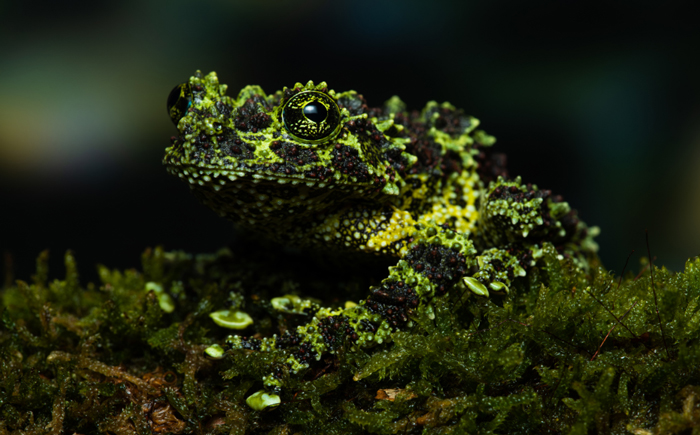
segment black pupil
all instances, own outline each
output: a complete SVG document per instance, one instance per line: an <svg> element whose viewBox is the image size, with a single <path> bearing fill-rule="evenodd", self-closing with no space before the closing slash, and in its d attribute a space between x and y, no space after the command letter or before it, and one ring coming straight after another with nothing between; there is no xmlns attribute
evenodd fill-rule
<svg viewBox="0 0 700 435"><path fill-rule="evenodd" d="M303 107L303 112L304 116L309 120L316 123L320 123L326 119L328 112L326 108L323 104L316 102L311 102Z"/></svg>

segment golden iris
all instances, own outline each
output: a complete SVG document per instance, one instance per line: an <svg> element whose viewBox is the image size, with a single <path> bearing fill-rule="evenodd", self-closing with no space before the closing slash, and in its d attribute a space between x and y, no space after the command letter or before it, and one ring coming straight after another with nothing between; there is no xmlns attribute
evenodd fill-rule
<svg viewBox="0 0 700 435"><path fill-rule="evenodd" d="M304 91L295 95L286 102L282 110L282 119L285 127L289 134L300 141L310 143L319 143L334 138L340 130L340 111L334 99L322 92L314 91Z"/></svg>

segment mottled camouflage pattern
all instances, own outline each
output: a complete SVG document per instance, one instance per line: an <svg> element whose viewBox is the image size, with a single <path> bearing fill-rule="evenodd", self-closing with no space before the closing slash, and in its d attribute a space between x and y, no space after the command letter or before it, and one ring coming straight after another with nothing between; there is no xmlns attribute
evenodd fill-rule
<svg viewBox="0 0 700 435"><path fill-rule="evenodd" d="M225 95L226 86L219 84L215 72L204 76L199 72L174 90L169 100L169 111L179 130L163 159L168 171L186 181L202 202L237 225L290 245L390 255L399 259L380 286L371 289L370 296L359 304L336 310L315 306L313 320L294 331L262 340L231 336L227 342L232 348L288 353L287 368L265 378L267 388L280 389L286 371L296 373L327 352L334 353L342 346L365 347L391 339L391 331L411 326L411 316L418 310L429 310L432 297L444 295L456 286L487 297L490 291L508 292L514 279L524 276L545 250L554 247L561 256L571 257L578 267L586 269L596 250L593 233L560 198L518 179L508 180L504 157L490 151L495 139L476 128L480 122L447 103L429 102L421 112L407 112L404 104L395 96L379 108L370 108L356 91L337 93L322 83L297 84L268 96L258 86L246 86L235 99ZM319 103L318 125L301 114L307 101ZM298 131L289 119L308 124Z"/></svg>

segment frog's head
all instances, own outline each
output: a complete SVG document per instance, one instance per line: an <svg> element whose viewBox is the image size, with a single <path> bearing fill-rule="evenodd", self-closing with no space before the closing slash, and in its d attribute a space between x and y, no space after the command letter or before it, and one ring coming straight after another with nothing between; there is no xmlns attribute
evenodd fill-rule
<svg viewBox="0 0 700 435"><path fill-rule="evenodd" d="M353 91L339 93L329 90L325 82L299 84L267 96L259 86L244 87L235 99L225 95L227 85L220 85L214 71L204 77L199 71L187 82L175 87L168 98L168 111L179 132L167 149L163 161L169 172L185 180L205 204L233 221L259 228L266 223L297 223L332 206L337 206L345 197L379 201L398 194L403 181L401 174L416 161L414 157L406 153L403 139L385 134L390 128L393 132L402 126L393 124L392 109L372 113L364 103L362 96ZM401 110L401 103L396 100L394 109Z"/></svg>

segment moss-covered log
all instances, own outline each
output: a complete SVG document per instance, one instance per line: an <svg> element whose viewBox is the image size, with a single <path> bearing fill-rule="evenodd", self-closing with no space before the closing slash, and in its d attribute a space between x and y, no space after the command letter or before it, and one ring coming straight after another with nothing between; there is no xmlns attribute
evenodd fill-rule
<svg viewBox="0 0 700 435"><path fill-rule="evenodd" d="M690 259L681 273L660 268L644 269L640 275L618 279L601 268L587 275L550 251L508 295L481 299L468 291L436 297L432 313L414 317L411 330L392 333L391 341L368 349L346 347L295 375L286 372L275 354L236 349L220 360L210 359L203 351L232 332L217 325L209 315L227 307L248 314L254 322L239 333L259 337L279 334L307 321L302 298L315 294L328 306L354 299L367 283L348 277L303 278L293 264L269 273L269 251L264 262L254 255L223 250L216 254L195 256L156 249L144 253L141 270L118 271L99 266L101 283L81 285L71 253L65 254L66 278L50 281L46 253L41 254L31 283L21 282L3 289L0 334L0 434L59 433L180 433L339 434L384 433L416 434L423 433L683 434L700 432L700 258ZM287 383L278 406L257 412L245 403L247 396L261 388L260 377L277 370ZM299 296L286 306L273 298L287 294Z"/></svg>

